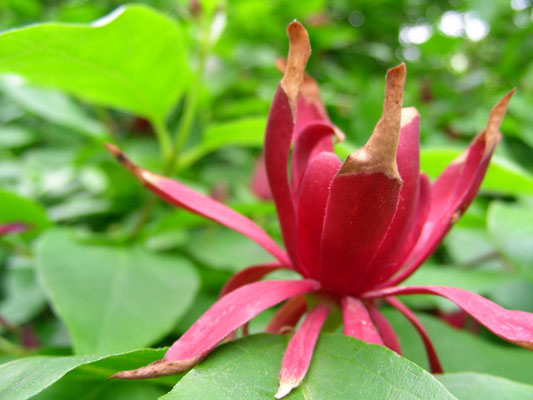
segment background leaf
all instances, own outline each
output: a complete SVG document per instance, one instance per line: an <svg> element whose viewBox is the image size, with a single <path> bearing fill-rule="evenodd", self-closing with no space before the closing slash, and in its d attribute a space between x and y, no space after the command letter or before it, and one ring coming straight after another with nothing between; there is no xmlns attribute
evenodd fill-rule
<svg viewBox="0 0 533 400"><path fill-rule="evenodd" d="M476 400L480 399L489 400L527 400L533 398L533 386L519 383L499 377L482 374L472 373L457 373L451 374L438 375L437 378L447 389L459 399L464 400Z"/></svg>
<svg viewBox="0 0 533 400"><path fill-rule="evenodd" d="M38 267L55 309L70 331L76 353L105 353L129 350L151 344L160 339L172 329L191 304L198 289L199 284L196 272L187 261L176 257L168 257L149 252L137 247L114 247L82 244L75 241L71 234L65 230L49 231L40 244L38 254Z"/></svg>

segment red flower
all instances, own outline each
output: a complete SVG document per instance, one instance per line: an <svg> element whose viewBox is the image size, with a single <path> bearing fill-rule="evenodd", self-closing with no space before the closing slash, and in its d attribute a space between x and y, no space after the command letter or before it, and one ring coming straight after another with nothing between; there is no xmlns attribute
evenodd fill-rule
<svg viewBox="0 0 533 400"><path fill-rule="evenodd" d="M115 374L121 378L141 378L179 373L196 364L224 339L265 309L286 300L267 328L268 332L278 333L287 327L294 327L307 310L302 294L313 293L323 302L311 309L289 343L282 362L278 398L283 397L301 382L308 368L316 340L331 307L340 306L342 310L344 333L371 343L382 344L400 353L398 341L392 328L376 307L375 300L381 298L405 315L422 336L433 372L442 372L441 366L424 328L414 314L396 299L397 295L432 294L448 298L500 338L533 350L533 314L506 310L480 296L460 289L436 286L397 287L427 259L476 195L500 135L498 129L513 91L509 92L491 111L487 126L472 142L465 152L448 166L433 184L419 170L419 115L414 108L401 109L406 71L403 63L387 72L383 113L366 145L352 154L342 163L333 152L332 136L336 133L320 101L316 84L303 73L310 51L307 31L296 21L289 25L290 50L285 72L274 96L268 119L264 149L266 172L278 214L286 253L255 223L223 205L190 189L175 181L152 173L134 165L114 146L108 145L109 150L148 188L169 202L222 224L251 238L277 258L277 263L250 267L236 274L224 287L221 298L168 350L164 359L139 369ZM267 274L279 268L288 268L300 273L304 279L291 281L259 281ZM291 142L293 143L290 180L287 171Z"/></svg>
<svg viewBox="0 0 533 400"><path fill-rule="evenodd" d="M15 223L9 223L1 225L0 226L0 236L5 234L14 233L21 233L27 230L29 228L26 224L18 222L13 222Z"/></svg>

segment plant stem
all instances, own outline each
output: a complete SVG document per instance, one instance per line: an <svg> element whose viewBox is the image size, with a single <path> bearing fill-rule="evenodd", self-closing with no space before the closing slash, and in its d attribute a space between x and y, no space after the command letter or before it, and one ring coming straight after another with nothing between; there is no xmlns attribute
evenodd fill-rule
<svg viewBox="0 0 533 400"><path fill-rule="evenodd" d="M172 148L172 142L170 133L164 122L160 119L152 119L151 123L155 132L160 148L164 163L165 166L169 164L171 161L173 151Z"/></svg>

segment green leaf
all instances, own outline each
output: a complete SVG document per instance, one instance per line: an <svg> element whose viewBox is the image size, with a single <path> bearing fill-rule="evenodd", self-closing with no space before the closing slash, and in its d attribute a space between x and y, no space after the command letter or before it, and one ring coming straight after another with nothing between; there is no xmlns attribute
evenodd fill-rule
<svg viewBox="0 0 533 400"><path fill-rule="evenodd" d="M533 384L533 377L531 373L531 367L533 360L533 352L516 346L502 345L490 342L480 337L463 330L457 330L437 318L421 314L417 314L427 330L443 365L444 371L448 373L469 371L485 373L504 377L516 381ZM398 312L386 309L384 312L398 334L404 357L427 369L428 364L424 348L419 336L411 325Z"/></svg>
<svg viewBox="0 0 533 400"><path fill-rule="evenodd" d="M266 119L263 117L255 117L253 118L245 118L233 121L209 125L205 132L200 144L192 148L181 156L180 167L186 167L190 165L207 154L223 147L233 145L251 147L262 147L266 125Z"/></svg>
<svg viewBox="0 0 533 400"><path fill-rule="evenodd" d="M459 399L464 400L526 400L533 399L533 386L515 382L510 380L495 376L466 372L468 373L457 373L453 374L437 375L437 379L453 394Z"/></svg>
<svg viewBox="0 0 533 400"><path fill-rule="evenodd" d="M507 204L499 202L493 202L489 209L487 221L489 232L496 245L506 259L510 261L512 265L530 279L533 280L533 212L527 207L515 204Z"/></svg>
<svg viewBox="0 0 533 400"><path fill-rule="evenodd" d="M455 399L434 377L414 364L381 346L371 345L343 335L335 334L322 334L315 350L310 368L302 384L288 396L287 400L305 399L330 400L350 399L381 400L385 398L398 399ZM182 378L170 393L162 397L161 400L201 399L234 400L271 400L277 389L279 370L282 356L287 344L287 337L262 334L250 336L227 344L218 349L204 361Z"/></svg>
<svg viewBox="0 0 533 400"><path fill-rule="evenodd" d="M18 83L16 79L5 79L0 87L2 91L28 111L48 121L71 129L81 134L94 139L109 139L109 135L102 124L88 116L83 109L68 97L59 92L47 89L32 87Z"/></svg>
<svg viewBox="0 0 533 400"><path fill-rule="evenodd" d="M85 380L89 379L103 381L113 374L121 370L135 368L149 363L159 359L164 355L164 349L143 349L121 354L104 355L64 356L60 357L52 356L36 356L19 359L0 365L0 397L4 400L24 400L36 395L62 378L68 373L76 369L76 373L85 375ZM80 398L76 396L68 398Z"/></svg>
<svg viewBox="0 0 533 400"><path fill-rule="evenodd" d="M533 194L533 176L508 160L494 155L492 159L481 187L484 190L513 195L529 194ZM421 170L428 174L432 178L436 178L452 160L461 154L461 150L445 149L425 149L421 151Z"/></svg>
<svg viewBox="0 0 533 400"><path fill-rule="evenodd" d="M144 6L128 6L119 8L107 16L89 25L47 23L9 31L0 36L0 72L19 75L35 84L58 88L84 99L106 106L110 106L152 119L162 121L174 105L186 86L188 75L186 48L184 36L179 26L166 16Z"/></svg>
<svg viewBox="0 0 533 400"><path fill-rule="evenodd" d="M68 327L76 353L113 352L129 350L151 344L160 339L172 329L191 304L199 286L197 274L188 262L181 258L158 255L136 247L114 247L77 243L67 230L52 230L44 237L38 249L38 267L55 310Z"/></svg>
<svg viewBox="0 0 533 400"><path fill-rule="evenodd" d="M29 225L31 228L28 232L22 235L28 237L32 237L40 231L50 225L50 223L43 208L37 203L19 196L16 194L0 190L0 224L15 222L23 222Z"/></svg>

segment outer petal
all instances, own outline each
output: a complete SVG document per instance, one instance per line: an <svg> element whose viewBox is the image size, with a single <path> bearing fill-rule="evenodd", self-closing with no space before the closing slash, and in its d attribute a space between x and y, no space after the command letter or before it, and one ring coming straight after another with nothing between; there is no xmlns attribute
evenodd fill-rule
<svg viewBox="0 0 533 400"><path fill-rule="evenodd" d="M275 334L285 333L288 328L293 328L297 324L301 317L307 310L307 303L305 298L302 294L301 296L294 297L288 300L278 309L265 329L265 332Z"/></svg>
<svg viewBox="0 0 533 400"><path fill-rule="evenodd" d="M368 311L363 302L353 297L347 296L342 298L343 332L344 334L364 341L370 343L383 345L383 342L370 316Z"/></svg>
<svg viewBox="0 0 533 400"><path fill-rule="evenodd" d="M388 71L387 76L386 91L383 114L367 144L356 152L350 155L332 182L325 216L321 250L321 281L324 287L337 293L356 294L359 287L363 282L358 281L359 272L365 269L383 240L396 209L401 182L396 163L396 152L400 132L401 108L405 78L405 67L403 64Z"/></svg>
<svg viewBox="0 0 533 400"><path fill-rule="evenodd" d="M264 264L248 267L242 270L235 274L229 279L221 290L219 297L222 297L231 292L237 289L242 286L261 280L265 276L270 273L276 270L286 268L288 268L278 263L273 263Z"/></svg>
<svg viewBox="0 0 533 400"><path fill-rule="evenodd" d="M421 235L410 256L410 265L385 284L393 286L406 279L432 254L446 234L469 206L477 193L488 166L495 147L501 135L498 131L509 101L515 90L512 90L504 96L496 106L491 111L486 129L475 138L465 153L449 165L432 187L432 205Z"/></svg>
<svg viewBox="0 0 533 400"><path fill-rule="evenodd" d="M165 355L164 359L132 371L124 371L114 375L113 378L137 379L177 374L187 370L197 363L203 358L221 341L235 330L261 312L274 305L289 298L317 290L320 286L317 282L310 280L302 280L298 281L261 281L244 286L228 294L220 299L195 322L184 335L173 344Z"/></svg>
<svg viewBox="0 0 533 400"><path fill-rule="evenodd" d="M297 250L297 236L295 211L287 171L290 147L293 133L297 99L303 79L303 72L310 53L309 40L305 28L295 21L287 27L290 43L288 65L285 74L276 91L269 113L265 136L264 153L267 175L278 214L284 241L292 263L300 270Z"/></svg>
<svg viewBox="0 0 533 400"><path fill-rule="evenodd" d="M327 152L322 152L314 158L308 166L301 185L297 206L298 248L303 270L310 276L314 278L319 278L320 268L320 252L321 240L327 201L329 196L330 186L335 175L341 167L341 162L335 154Z"/></svg>
<svg viewBox="0 0 533 400"><path fill-rule="evenodd" d="M533 314L520 311L507 310L488 300L476 294L460 289L448 287L432 286L414 286L410 287L400 287L380 289L363 294L363 298L378 298L392 296L414 294L432 294L444 297L450 300L456 304L480 323L496 335L505 340L523 347L533 350Z"/></svg>
<svg viewBox="0 0 533 400"><path fill-rule="evenodd" d="M379 281L397 265L398 257L407 237L412 230L416 220L416 214L419 191L419 124L420 118L415 108L407 108L402 110L401 130L396 159L399 173L403 183L399 193L398 204L393 218L386 234L372 260L366 269L358 278L363 286L362 290L372 288L375 281Z"/></svg>
<svg viewBox="0 0 533 400"><path fill-rule="evenodd" d="M368 309L370 316L376 327L383 341L384 346L385 346L392 350L401 355L402 353L399 341L396 334L394 330L388 321L378 309L374 305L370 305Z"/></svg>
<svg viewBox="0 0 533 400"><path fill-rule="evenodd" d="M257 243L279 260L283 265L291 265L286 253L254 222L224 205L206 196L196 192L182 184L171 179L158 175L134 165L120 150L113 145L105 144L109 151L149 189L168 202L194 213L200 215L217 222L234 230L248 237Z"/></svg>
<svg viewBox="0 0 533 400"><path fill-rule="evenodd" d="M298 137L295 141L291 159L291 177L293 193L297 194L306 169L311 159L321 152L328 152L333 153L333 148L331 136L334 132L332 126L321 123L316 123L307 126L303 132Z"/></svg>
<svg viewBox="0 0 533 400"><path fill-rule="evenodd" d="M309 367L316 342L323 324L327 317L329 310L325 305L317 305L309 314L304 321L302 325L291 339L285 352L283 357L279 380L280 384L279 389L274 398L280 399L289 394L291 390L297 387L303 379Z"/></svg>
<svg viewBox="0 0 533 400"><path fill-rule="evenodd" d="M412 324L419 334L423 342L429 362L431 373L444 373L439 359L432 342L428 335L427 331L421 322L411 310L398 300L391 297L389 297L384 299L404 315L408 321Z"/></svg>

